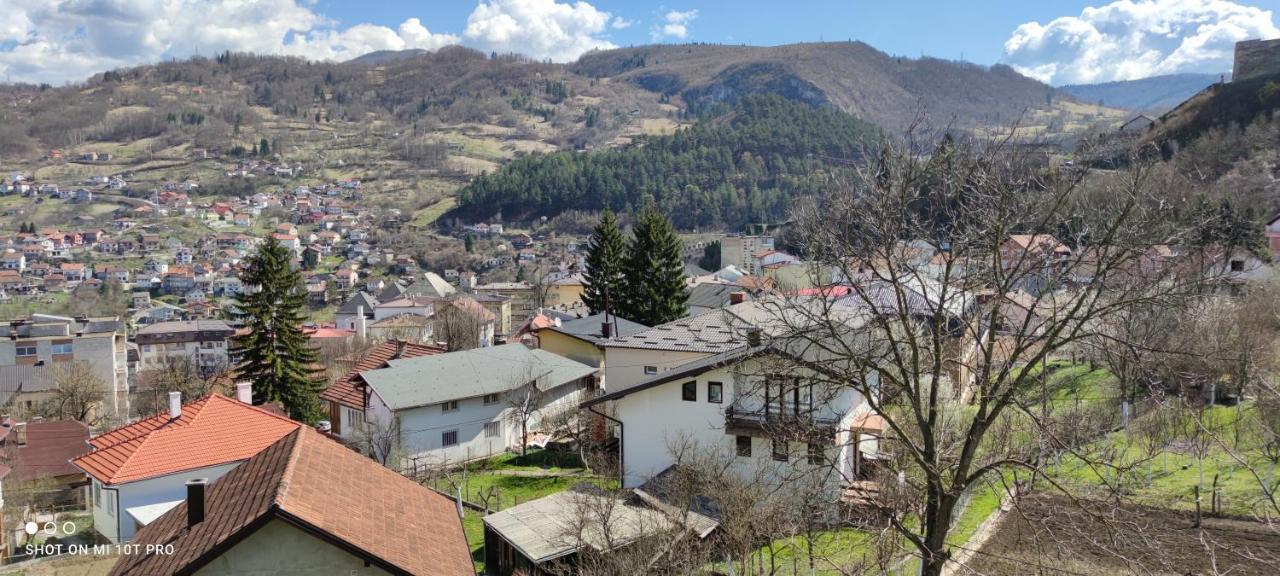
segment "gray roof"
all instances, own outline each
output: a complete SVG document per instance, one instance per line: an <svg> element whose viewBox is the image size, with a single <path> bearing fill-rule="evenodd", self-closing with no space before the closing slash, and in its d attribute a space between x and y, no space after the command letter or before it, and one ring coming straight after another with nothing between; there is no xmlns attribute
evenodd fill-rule
<svg viewBox="0 0 1280 576"><path fill-rule="evenodd" d="M18 365L0 366L0 406L7 405L16 394L23 393L46 392L57 388L55 366L51 364L43 365ZM87 361L77 360L73 364L87 365Z"/></svg>
<svg viewBox="0 0 1280 576"><path fill-rule="evenodd" d="M730 304L730 295L735 292L746 292L744 288L733 284L704 283L693 286L690 290L687 303L690 308L720 308Z"/></svg>
<svg viewBox="0 0 1280 576"><path fill-rule="evenodd" d="M456 289L441 277L433 272L426 272L423 277L407 287L404 294L430 296L436 298L443 298L455 293Z"/></svg>
<svg viewBox="0 0 1280 576"><path fill-rule="evenodd" d="M137 331L138 335L178 332L223 331L235 332L225 321L213 319L202 319L200 320L178 321L170 321L155 323L142 328Z"/></svg>
<svg viewBox="0 0 1280 576"><path fill-rule="evenodd" d="M758 326L768 332L770 325L781 323L777 315L786 312L784 303L746 302L680 319L620 338L614 338L601 344L606 347L632 348L717 353L745 346L747 329Z"/></svg>
<svg viewBox="0 0 1280 576"><path fill-rule="evenodd" d="M123 330L123 324L118 318L82 318L78 319L44 314L34 314L31 319L20 324L10 324L9 329L11 334L21 338L51 337L81 335L106 334L117 332Z"/></svg>
<svg viewBox="0 0 1280 576"><path fill-rule="evenodd" d="M512 391L535 379L539 388L544 391L594 374L598 369L539 349L531 349L519 343L389 361L387 368L363 372L359 375L393 411L441 403L447 401Z"/></svg>
<svg viewBox="0 0 1280 576"><path fill-rule="evenodd" d="M377 303L377 299L368 293L362 291L355 294L346 301L337 311L338 314L356 314L359 307L364 306L364 314L372 314Z"/></svg>
<svg viewBox="0 0 1280 576"><path fill-rule="evenodd" d="M530 501L484 517L482 522L536 564L573 554L584 546L603 552L621 547L647 535L669 529L673 524L657 510L620 501L615 504L608 504L608 499L622 500L587 486L580 486L573 489ZM607 535L599 529L605 522L583 521L589 510L602 512L607 510L609 531Z"/></svg>
<svg viewBox="0 0 1280 576"><path fill-rule="evenodd" d="M562 333L592 343L598 343L604 341L602 333L602 326L605 321L606 315L602 313L572 320L567 322L562 322L560 326L553 326L547 329ZM626 337L650 329L646 326L611 314L609 318L614 327L614 337Z"/></svg>

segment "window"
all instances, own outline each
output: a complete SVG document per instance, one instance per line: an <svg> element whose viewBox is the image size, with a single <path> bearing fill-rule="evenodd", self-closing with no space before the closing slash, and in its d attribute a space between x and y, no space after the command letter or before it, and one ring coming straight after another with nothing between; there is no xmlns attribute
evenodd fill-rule
<svg viewBox="0 0 1280 576"><path fill-rule="evenodd" d="M696 395L697 385L696 381L690 381L682 384L682 400L687 401L696 402Z"/></svg>
<svg viewBox="0 0 1280 576"><path fill-rule="evenodd" d="M501 422L495 422L485 423L484 429L485 437L488 438L495 438L499 436L501 432Z"/></svg>
<svg viewBox="0 0 1280 576"><path fill-rule="evenodd" d="M1230 268L1232 272L1240 272L1244 271L1244 260L1232 260L1230 263Z"/></svg>
<svg viewBox="0 0 1280 576"><path fill-rule="evenodd" d="M348 419L352 428L359 427L364 424L364 415L363 411L352 409L348 409Z"/></svg>
<svg viewBox="0 0 1280 576"><path fill-rule="evenodd" d="M786 462L789 458L787 441L774 439L772 442L772 457L774 461Z"/></svg>
<svg viewBox="0 0 1280 576"><path fill-rule="evenodd" d="M457 430L450 430L442 433L442 447L448 447L458 445L458 434Z"/></svg>
<svg viewBox="0 0 1280 576"><path fill-rule="evenodd" d="M95 507L101 507L103 503L101 500L102 496L101 491L101 484L95 480L93 484L93 499Z"/></svg>
<svg viewBox="0 0 1280 576"><path fill-rule="evenodd" d="M37 349L35 344L20 344L15 347L16 356L21 357L29 357L37 355Z"/></svg>
<svg viewBox="0 0 1280 576"><path fill-rule="evenodd" d="M51 353L55 355L66 354L73 354L73 344L68 342L69 343L55 343L51 345Z"/></svg>
<svg viewBox="0 0 1280 576"><path fill-rule="evenodd" d="M808 446L808 462L812 465L820 465L825 464L825 455L823 447L821 444L810 443Z"/></svg>
<svg viewBox="0 0 1280 576"><path fill-rule="evenodd" d="M115 517L116 513L115 498L115 493L111 491L107 492L106 506L106 510L109 516Z"/></svg>
<svg viewBox="0 0 1280 576"><path fill-rule="evenodd" d="M458 400L451 401L445 402L441 404L442 412L452 412L458 410Z"/></svg>
<svg viewBox="0 0 1280 576"><path fill-rule="evenodd" d="M722 403L723 389L723 384L719 382L708 382L707 402L712 403Z"/></svg>
<svg viewBox="0 0 1280 576"><path fill-rule="evenodd" d="M499 394L493 393L495 394L487 394L483 396L483 404L488 405L494 404L499 402Z"/></svg>
<svg viewBox="0 0 1280 576"><path fill-rule="evenodd" d="M751 457L752 453L752 438L749 436L740 436L736 436L736 452L738 457Z"/></svg>
<svg viewBox="0 0 1280 576"><path fill-rule="evenodd" d="M654 375L658 373L657 366L644 366L644 375Z"/></svg>

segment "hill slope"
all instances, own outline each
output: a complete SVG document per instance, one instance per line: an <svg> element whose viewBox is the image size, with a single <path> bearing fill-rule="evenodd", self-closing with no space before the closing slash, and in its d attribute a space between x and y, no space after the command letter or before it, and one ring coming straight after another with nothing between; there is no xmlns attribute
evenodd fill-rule
<svg viewBox="0 0 1280 576"><path fill-rule="evenodd" d="M1072 95L1084 102L1099 102L1111 107L1117 107L1135 111L1162 112L1169 110L1191 97L1206 87L1220 80L1220 74L1193 74L1189 73L1158 76L1138 80L1063 86L1058 89Z"/></svg>
<svg viewBox="0 0 1280 576"><path fill-rule="evenodd" d="M657 45L587 53L571 69L587 76L628 82L652 91L681 98L691 105L729 100L748 94L764 92L777 93L807 102L828 104L893 131L905 129L924 112L932 124L972 130L1010 124L1021 118L1025 126L1029 116L1055 115L1059 131L1094 121L1110 122L1123 116L1122 112L1086 104L1002 65L987 67L930 58L914 59L890 56L860 42L798 44L770 47L707 45Z"/></svg>

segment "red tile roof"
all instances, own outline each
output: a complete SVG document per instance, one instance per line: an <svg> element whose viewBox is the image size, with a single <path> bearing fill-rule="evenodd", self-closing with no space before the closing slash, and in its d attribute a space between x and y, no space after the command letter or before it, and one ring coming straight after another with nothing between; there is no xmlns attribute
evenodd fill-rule
<svg viewBox="0 0 1280 576"><path fill-rule="evenodd" d="M258 407L250 406L221 395L212 395L183 406L182 416L175 420L165 413L104 433L89 441L96 450L73 461L78 467L105 484L120 484L183 471L246 460L302 425L297 422Z"/></svg>
<svg viewBox="0 0 1280 576"><path fill-rule="evenodd" d="M109 574L134 576L191 573L215 559L265 522L280 521L323 536L385 571L421 575L471 575L475 572L457 511L450 500L362 456L305 426L282 438L216 482L207 490L204 521L188 529L186 503L180 504L138 532L133 542L145 550L148 544L173 544L172 554L136 554L122 556ZM285 554L275 559L283 570L292 559Z"/></svg>
<svg viewBox="0 0 1280 576"><path fill-rule="evenodd" d="M366 408L365 394L359 386L358 375L363 372L387 367L388 360L439 354L446 352L445 348L410 343L397 340L389 340L381 343L363 355L353 368L322 392L321 398L348 407L361 410Z"/></svg>

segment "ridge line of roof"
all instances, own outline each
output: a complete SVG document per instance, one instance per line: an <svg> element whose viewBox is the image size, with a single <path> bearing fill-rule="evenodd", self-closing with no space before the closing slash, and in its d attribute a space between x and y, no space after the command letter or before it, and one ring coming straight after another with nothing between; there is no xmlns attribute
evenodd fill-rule
<svg viewBox="0 0 1280 576"><path fill-rule="evenodd" d="M292 483L292 475L296 469L296 465L303 448L303 433L300 427L281 438L293 436L285 469L282 473L272 499L272 506L283 511L285 501Z"/></svg>

